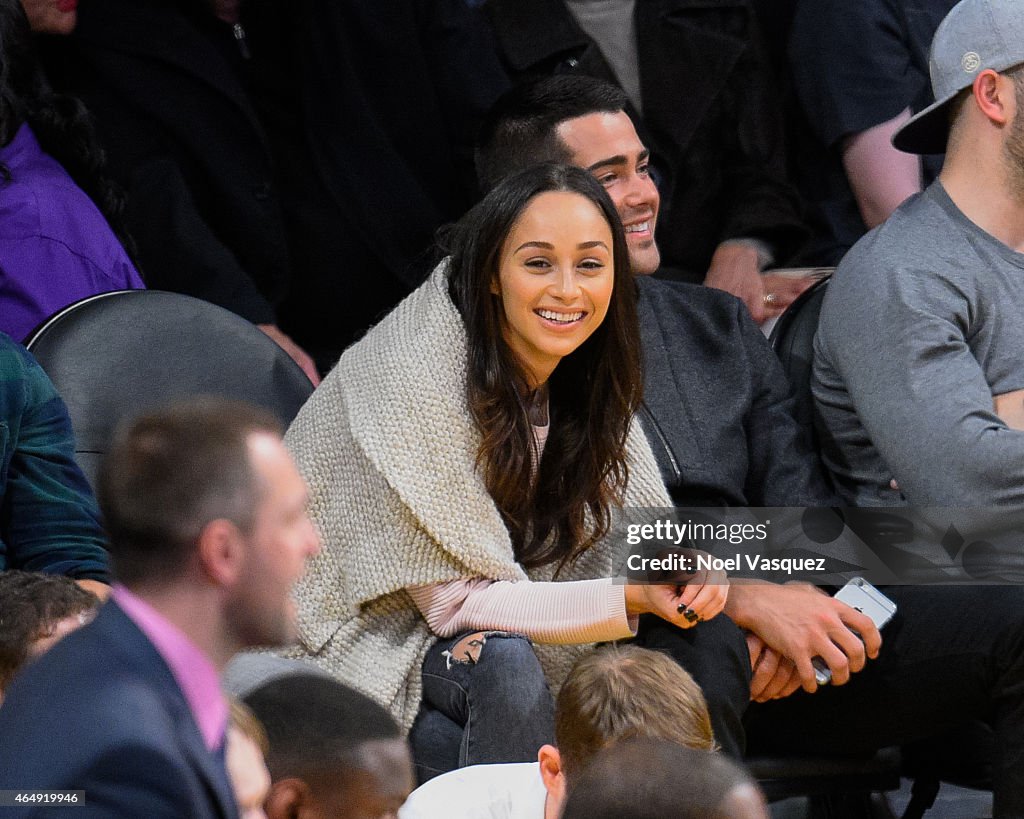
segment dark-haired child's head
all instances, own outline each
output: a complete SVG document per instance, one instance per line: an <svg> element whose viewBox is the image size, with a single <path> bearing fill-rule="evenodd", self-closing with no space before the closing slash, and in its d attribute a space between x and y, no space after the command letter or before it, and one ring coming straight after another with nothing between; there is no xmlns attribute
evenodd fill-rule
<svg viewBox="0 0 1024 819"><path fill-rule="evenodd" d="M724 756L659 739L644 737L615 743L599 753L573 782L562 815L562 819L662 819L669 816L679 819L768 819L769 815L762 794L747 773Z"/></svg>
<svg viewBox="0 0 1024 819"><path fill-rule="evenodd" d="M0 572L0 701L4 690L18 670L28 661L42 654L64 636L90 620L99 604L99 600L68 577L12 570Z"/></svg>
<svg viewBox="0 0 1024 819"><path fill-rule="evenodd" d="M269 819L292 817L311 819L345 816L354 819L383 819L394 816L414 786L411 754L397 724L384 708L364 695L336 681L317 674L298 673L276 678L248 694L244 700L266 729L270 750L265 759L273 782L265 807Z"/></svg>

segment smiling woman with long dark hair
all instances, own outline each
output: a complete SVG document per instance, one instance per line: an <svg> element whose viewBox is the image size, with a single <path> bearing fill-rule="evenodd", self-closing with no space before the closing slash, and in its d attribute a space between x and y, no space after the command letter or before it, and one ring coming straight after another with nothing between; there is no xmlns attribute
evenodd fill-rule
<svg viewBox="0 0 1024 819"><path fill-rule="evenodd" d="M548 328L532 314L547 307L559 312L576 310L569 300L557 296L526 305L526 322L537 322L538 334L562 332L568 352L539 386L503 327L515 327L509 298L497 298L488 272L500 269L506 242L520 217L522 189L512 186L499 189L492 207L472 210L452 236L449 292L467 327L467 393L471 413L481 433L479 458L486 486L507 524L518 562L528 569L554 563L561 566L593 544L607 530L609 510L627 476L625 445L630 420L639 404L642 391L635 298L624 239L605 225L611 244L589 263L593 272L581 276L583 294L598 276L615 287L615 298L608 299L607 316L587 312L580 320L579 334L591 329L582 342L566 334L575 328ZM564 168L533 180L547 183L564 194L576 194L575 208L612 226L618 222L614 210L597 210L590 189ZM549 434L535 471L536 440L523 399L547 396L550 410ZM543 295L548 285L543 274L553 265L530 243L523 262ZM595 525L587 530L586 513L592 514ZM571 212L567 220L579 224L579 214ZM520 224L519 233L531 230Z"/></svg>
<svg viewBox="0 0 1024 819"><path fill-rule="evenodd" d="M298 590L302 647L325 668L389 705L410 734L421 780L466 763L528 761L552 734L552 702L547 683L558 685L574 659L592 643L632 636L636 615L651 611L684 628L722 610L725 585L695 582L686 587L623 585L612 582L614 546L606 536L614 508L670 505L647 441L632 420L641 392L634 290L622 228L609 197L587 172L566 166L546 164L509 178L474 208L449 234L449 261L344 356L297 417L286 439L311 487L311 512L325 544Z"/></svg>
<svg viewBox="0 0 1024 819"><path fill-rule="evenodd" d="M121 228L122 199L103 173L103 157L80 101L53 92L38 63L30 28L19 0L0 0L0 330L21 341L37 324L57 310L83 297L110 290L140 288L144 286L124 246L131 244Z"/></svg>

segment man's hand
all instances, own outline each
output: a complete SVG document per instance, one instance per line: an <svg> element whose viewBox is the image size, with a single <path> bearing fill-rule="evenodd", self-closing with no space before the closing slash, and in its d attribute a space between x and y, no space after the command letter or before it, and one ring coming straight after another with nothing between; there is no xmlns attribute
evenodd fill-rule
<svg viewBox="0 0 1024 819"><path fill-rule="evenodd" d="M286 334L273 324L258 324L257 327L280 346L299 366L315 386L319 386L320 378L313 359Z"/></svg>
<svg viewBox="0 0 1024 819"><path fill-rule="evenodd" d="M828 596L813 586L804 583L778 584L752 582L734 585L725 611L741 627L751 632L767 646L793 663L804 690L813 693L818 688L811 659L821 657L831 670L833 685L844 685L852 674L863 669L867 659L877 657L881 646L881 635L870 618L847 605Z"/></svg>
<svg viewBox="0 0 1024 819"><path fill-rule="evenodd" d="M760 272L758 251L754 248L740 243L725 242L717 247L704 280L704 285L728 292L743 300L755 321L759 324L779 311L773 301L771 314L765 303L765 292Z"/></svg>
<svg viewBox="0 0 1024 819"><path fill-rule="evenodd" d="M795 664L768 646L755 634L748 632L746 638L752 668L751 691L751 701L762 702L787 697L801 687L801 681Z"/></svg>
<svg viewBox="0 0 1024 819"><path fill-rule="evenodd" d="M689 628L704 620L711 619L723 611L729 594L729 581L725 571L701 571L693 575L679 593L679 584L626 584L625 591L627 614L652 613L681 628Z"/></svg>

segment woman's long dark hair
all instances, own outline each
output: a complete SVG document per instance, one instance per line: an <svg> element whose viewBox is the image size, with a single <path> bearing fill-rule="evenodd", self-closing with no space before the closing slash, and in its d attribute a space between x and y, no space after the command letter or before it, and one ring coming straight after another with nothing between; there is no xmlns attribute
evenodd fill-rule
<svg viewBox="0 0 1024 819"><path fill-rule="evenodd" d="M7 146L23 124L28 123L44 152L58 161L76 183L96 205L130 256L134 256L134 246L124 227L124 198L122 192L104 173L105 158L83 104L75 98L54 92L46 78L38 59L32 34L20 0L0 0L0 146ZM0 182L9 180L9 170L0 163Z"/></svg>
<svg viewBox="0 0 1024 819"><path fill-rule="evenodd" d="M608 532L612 504L620 503L628 475L625 447L630 420L640 402L642 388L635 290L624 233L616 209L604 189L585 170L565 165L547 164L525 170L500 184L459 222L449 235L450 267L450 294L465 322L468 338L468 406L482 436L477 460L487 487L508 527L518 562L528 569L555 563L560 571ZM614 287L606 319L580 347L561 360L549 380L549 434L535 475L532 467L535 444L523 397L529 389L521 367L502 335L503 312L499 297L491 292L491 284L497 277L502 246L522 212L537 195L555 190L576 193L595 203L610 226L613 239Z"/></svg>

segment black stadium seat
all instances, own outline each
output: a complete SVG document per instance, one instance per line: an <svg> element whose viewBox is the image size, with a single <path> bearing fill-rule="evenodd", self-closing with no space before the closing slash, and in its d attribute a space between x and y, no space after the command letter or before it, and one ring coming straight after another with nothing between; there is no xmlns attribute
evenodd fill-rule
<svg viewBox="0 0 1024 819"><path fill-rule="evenodd" d="M781 361L792 386L796 402L794 413L797 421L809 436L808 441L814 441L813 428L814 410L810 384L813 353L813 340L826 290L830 276L818 281L800 295L779 318L770 335L769 342Z"/></svg>
<svg viewBox="0 0 1024 819"><path fill-rule="evenodd" d="M217 306L188 296L160 291L131 290L107 293L87 298L60 311L38 327L26 343L54 383L67 404L76 437L76 456L89 481L94 482L100 456L105 452L114 428L124 418L166 401L204 394L217 395L248 401L274 412L286 427L313 390L312 383L284 351L253 324Z"/></svg>

